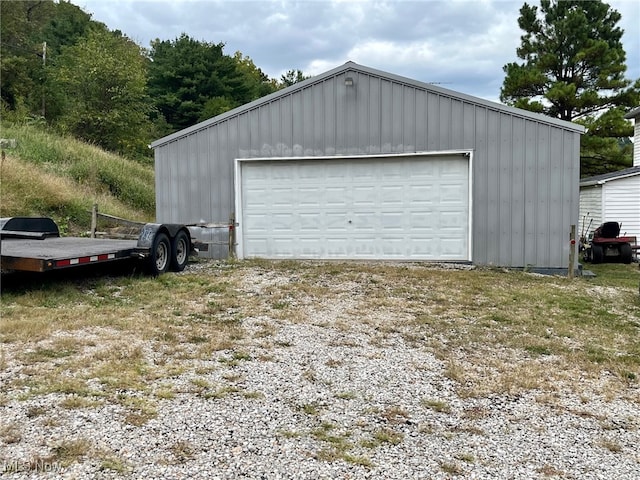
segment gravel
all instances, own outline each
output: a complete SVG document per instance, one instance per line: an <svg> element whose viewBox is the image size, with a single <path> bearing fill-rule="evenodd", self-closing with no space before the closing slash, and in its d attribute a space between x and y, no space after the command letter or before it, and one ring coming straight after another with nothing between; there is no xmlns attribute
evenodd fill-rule
<svg viewBox="0 0 640 480"><path fill-rule="evenodd" d="M460 397L457 383L446 376L446 365L418 342L407 343L401 332L379 336L374 322L359 321L347 328L343 321L350 305L347 297L330 300L324 309L317 308L308 322L285 321L262 315L243 319L244 337L234 351L215 352L209 360L185 360L183 372L161 380L177 394L156 402L157 415L138 425L125 421L126 412L121 403L74 409L58 406L65 396L60 393L22 399L19 392L9 392L0 406L0 477L9 479L46 478L106 479L114 478L177 479L442 479L446 478L499 479L563 478L576 479L640 479L640 392L637 388L624 398L610 398L593 388L580 393L560 387L553 392L528 391L517 395L495 394L482 397ZM90 453L67 465L46 462L48 455L73 442L90 442ZM245 281L246 294L259 295L262 289L283 279L265 274ZM0 386L21 370L8 361L0 376ZM144 393L123 390L122 395L136 398ZM362 319L376 312L362 312L350 320ZM147 356L153 357L153 345L146 345ZM272 333L263 334L266 325Z"/></svg>

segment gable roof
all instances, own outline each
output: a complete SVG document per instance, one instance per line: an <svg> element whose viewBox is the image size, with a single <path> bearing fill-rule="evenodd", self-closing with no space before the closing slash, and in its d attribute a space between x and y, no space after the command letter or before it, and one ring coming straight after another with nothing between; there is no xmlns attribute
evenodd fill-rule
<svg viewBox="0 0 640 480"><path fill-rule="evenodd" d="M343 65L268 95L224 113L159 139L151 143L151 148L155 148L184 136L191 134L244 112L268 103L278 98L306 88L317 83L321 83L329 78L348 73L362 73L382 78L452 98L461 100L473 104L527 119L584 134L585 128L580 125L529 111L508 106L451 90L435 85L418 81L372 68L349 61Z"/></svg>
<svg viewBox="0 0 640 480"><path fill-rule="evenodd" d="M591 186L600 184L604 184L610 181L633 176L640 175L640 166L635 166L622 170L618 171L600 175L590 177L580 180L580 186L582 187Z"/></svg>

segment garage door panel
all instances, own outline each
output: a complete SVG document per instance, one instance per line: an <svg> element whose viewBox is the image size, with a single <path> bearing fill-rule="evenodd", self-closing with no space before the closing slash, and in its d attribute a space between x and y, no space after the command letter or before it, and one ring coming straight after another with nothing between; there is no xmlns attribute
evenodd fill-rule
<svg viewBox="0 0 640 480"><path fill-rule="evenodd" d="M408 158L384 158L263 161L241 162L241 238L243 255L279 258L403 259L428 260L469 260L469 164L467 159L459 156L438 157L419 156Z"/></svg>

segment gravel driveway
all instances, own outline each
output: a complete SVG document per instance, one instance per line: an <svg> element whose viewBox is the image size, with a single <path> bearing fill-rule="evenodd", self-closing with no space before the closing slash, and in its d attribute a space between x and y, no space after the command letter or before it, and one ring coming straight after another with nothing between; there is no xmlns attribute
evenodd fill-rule
<svg viewBox="0 0 640 480"><path fill-rule="evenodd" d="M450 478L505 479L557 478L578 479L640 479L640 400L637 385L620 398L598 393L597 382L607 382L606 373L589 389L578 392L560 386L552 391L529 390L466 396L447 361L420 339L392 329L382 331L380 325L406 315L400 307L394 312L361 308L357 281L336 287L322 305L305 305L305 315L292 318L259 312L242 320L243 335L234 348L215 352L207 359L184 358L180 369L149 390L171 389L172 395L157 395L156 414L144 422L125 421L123 403L105 403L85 408L62 408L63 392L21 399L20 391L6 391L0 406L0 477L10 479L36 478L235 479L439 479ZM275 271L247 270L238 292L247 298L260 297L292 280ZM12 361L10 344L5 350L0 385L21 374L24 367ZM64 464L51 459L51 451L74 447L82 449L76 460ZM149 363L160 356L153 341L139 344ZM149 392L121 391L121 395L133 401ZM79 333L100 337L104 332L98 327ZM488 355L520 355L496 349ZM197 265L188 268L184 276L206 267Z"/></svg>

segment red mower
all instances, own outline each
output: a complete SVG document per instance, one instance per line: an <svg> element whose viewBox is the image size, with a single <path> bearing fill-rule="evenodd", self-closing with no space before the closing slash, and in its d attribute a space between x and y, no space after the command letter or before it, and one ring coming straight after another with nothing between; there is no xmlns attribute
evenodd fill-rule
<svg viewBox="0 0 640 480"><path fill-rule="evenodd" d="M633 261L633 250L631 243L635 241L634 237L619 236L621 225L617 222L605 222L595 230L592 237L589 242L583 245L583 257L584 261L596 264L608 262L615 262L629 264Z"/></svg>

